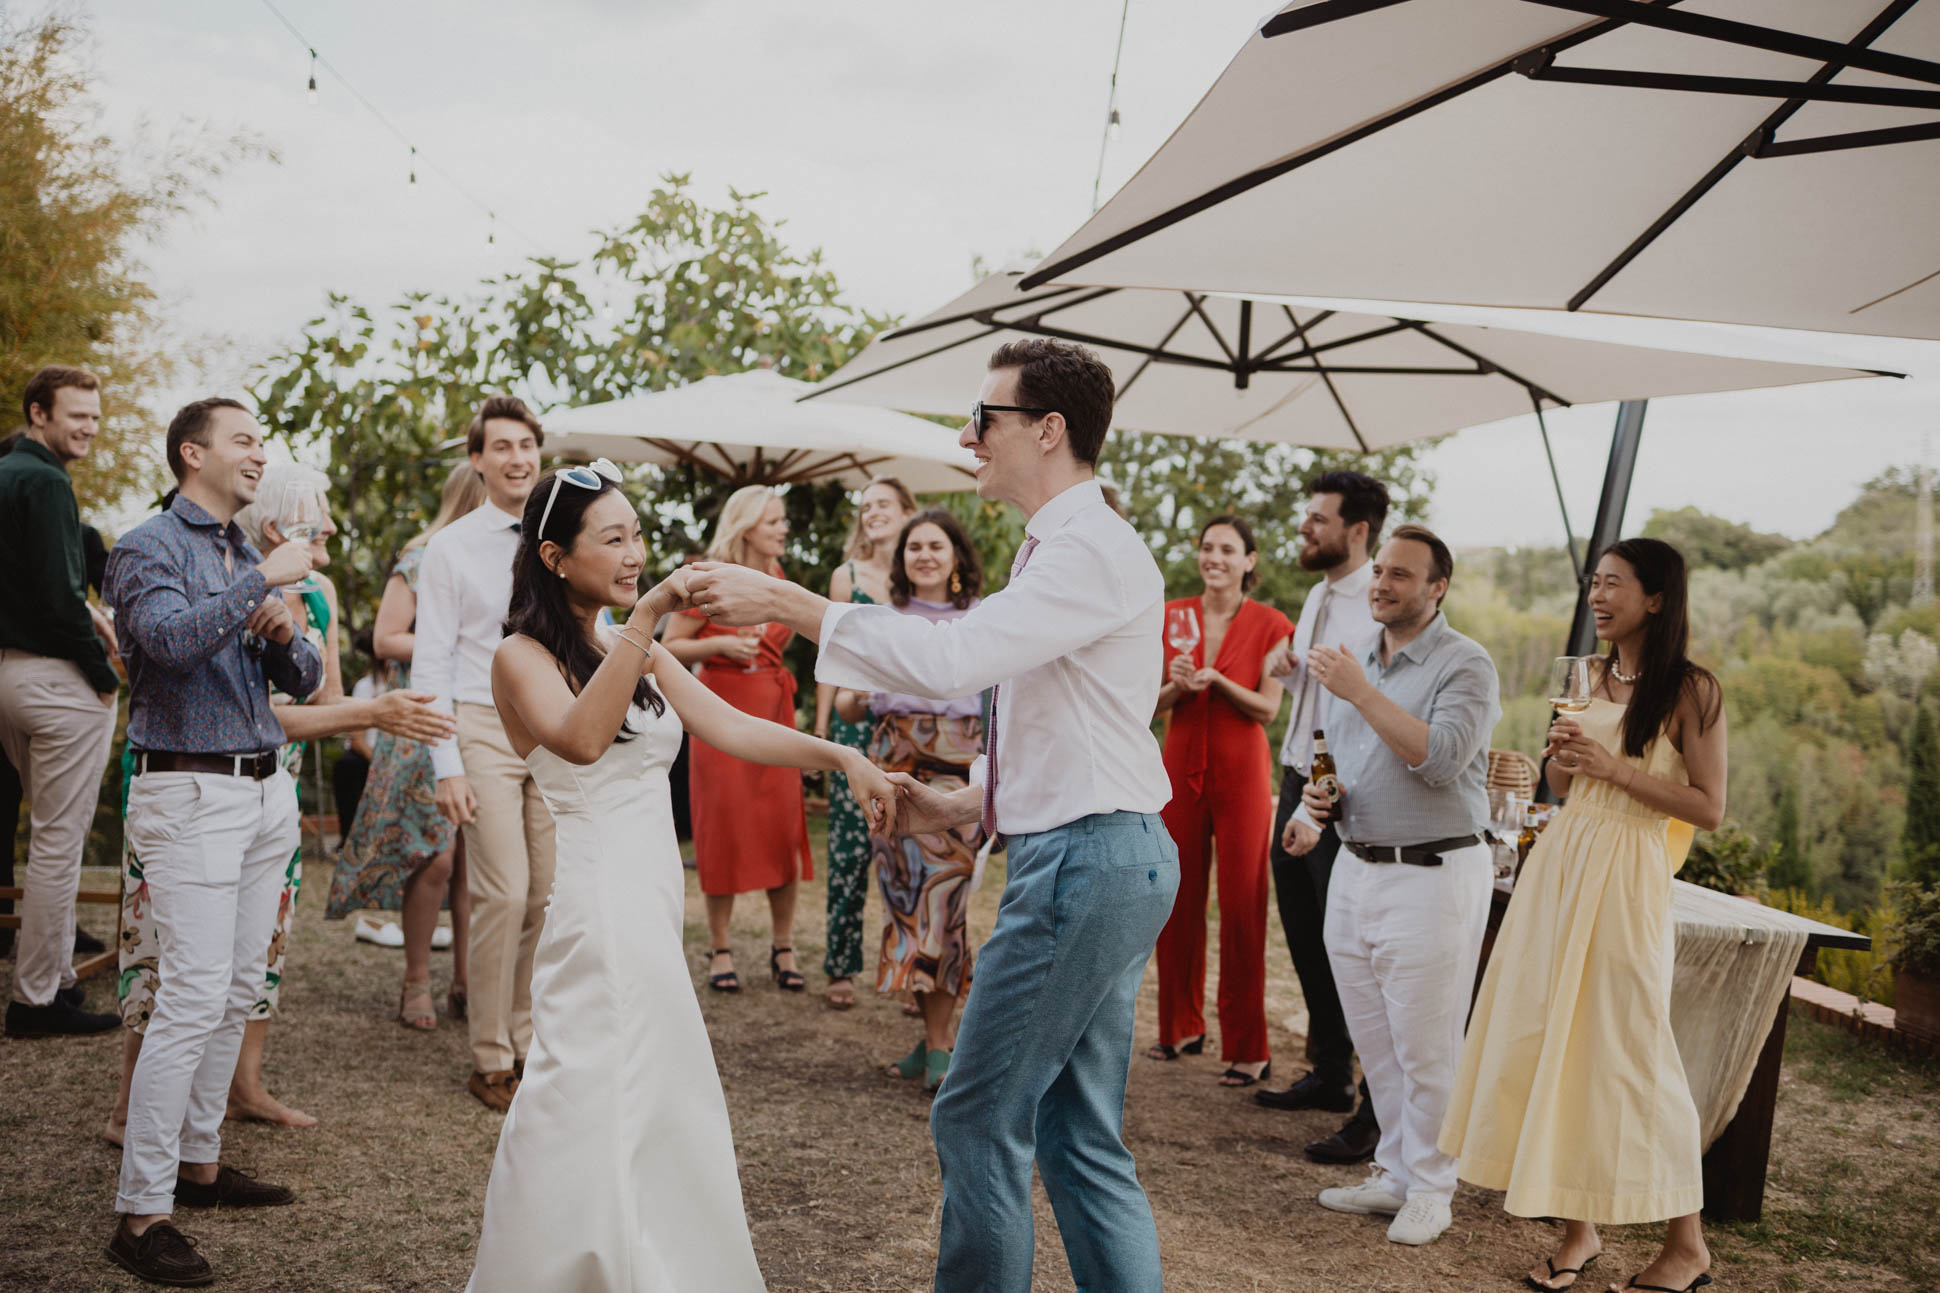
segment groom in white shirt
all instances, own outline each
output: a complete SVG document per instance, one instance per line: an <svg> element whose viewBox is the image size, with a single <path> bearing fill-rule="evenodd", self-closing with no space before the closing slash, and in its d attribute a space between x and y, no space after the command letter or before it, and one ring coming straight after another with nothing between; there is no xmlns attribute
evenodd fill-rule
<svg viewBox="0 0 1940 1293"><path fill-rule="evenodd" d="M531 1038L530 983L533 957L554 875L554 823L524 762L513 753L493 703L489 673L508 608L521 513L540 471L541 423L525 404L513 396L487 398L467 430L469 461L485 481L488 502L447 526L426 544L419 580L412 685L435 696L456 715L457 735L432 747L438 811L464 830L467 884L472 901L468 1024L474 1067L467 1087L482 1104L501 1112L510 1107Z"/></svg>
<svg viewBox="0 0 1940 1293"><path fill-rule="evenodd" d="M1007 586L961 618L938 625L882 607L841 605L744 567L703 565L689 587L696 606L726 625L781 621L821 643L817 680L848 688L957 699L996 685L981 782L946 797L905 778L902 833L926 833L978 821L1007 838L1008 875L994 932L982 949L954 1055L931 1118L945 1188L935 1289L1007 1293L1029 1289L1033 1256L1031 1176L1034 1159L1054 1209L1077 1287L1123 1293L1157 1293L1162 1283L1155 1225L1121 1129L1138 982L1178 890L1177 853L1158 816L1171 791L1149 723L1162 679L1163 579L1140 536L1106 504L1092 475L1110 423L1115 384L1109 370L1089 349L1036 338L997 350L961 442L978 456L978 496L1017 504L1027 517L1026 536Z"/></svg>

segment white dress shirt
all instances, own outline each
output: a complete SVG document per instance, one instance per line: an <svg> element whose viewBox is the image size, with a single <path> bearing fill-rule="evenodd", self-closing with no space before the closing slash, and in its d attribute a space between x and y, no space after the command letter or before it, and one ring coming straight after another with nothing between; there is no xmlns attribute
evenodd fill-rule
<svg viewBox="0 0 1940 1293"><path fill-rule="evenodd" d="M1280 753L1281 764L1304 774L1309 766L1312 750L1312 737L1326 692L1304 666L1325 604L1325 622L1320 645L1361 651L1378 637L1381 628L1373 619L1367 596L1372 580L1372 561L1364 561L1357 569L1338 578L1322 580L1310 589L1299 615L1292 647L1298 663L1291 673L1277 676L1291 699L1291 715Z"/></svg>
<svg viewBox="0 0 1940 1293"><path fill-rule="evenodd" d="M1025 527L1038 542L1024 570L1004 588L958 619L935 623L883 606L833 603L822 620L817 681L851 689L901 692L945 700L971 696L1001 681L996 716L999 743L996 818L1004 834L1045 831L1093 814L1121 811L1157 813L1170 799L1170 783L1149 725L1163 676L1163 579L1149 551L1132 527L1106 504L1095 481L1074 485L1042 506Z"/></svg>
<svg viewBox="0 0 1940 1293"><path fill-rule="evenodd" d="M427 544L419 576L417 614L411 679L413 688L436 695L439 711L453 713L453 701L492 706L491 667L509 605L513 564L520 541L518 519L487 502L438 532ZM432 745L434 773L439 780L465 774L455 735Z"/></svg>

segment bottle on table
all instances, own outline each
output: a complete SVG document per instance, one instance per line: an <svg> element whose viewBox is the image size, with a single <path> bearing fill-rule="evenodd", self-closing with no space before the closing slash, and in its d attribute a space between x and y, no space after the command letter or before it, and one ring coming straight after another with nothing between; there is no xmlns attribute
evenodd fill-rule
<svg viewBox="0 0 1940 1293"><path fill-rule="evenodd" d="M1313 752L1309 781L1326 797L1329 807L1328 820L1337 820L1339 813L1339 803L1343 793L1332 757L1327 748L1324 731L1317 729L1313 735Z"/></svg>
<svg viewBox="0 0 1940 1293"><path fill-rule="evenodd" d="M1522 827L1517 842L1516 876L1518 877L1536 841L1540 826L1537 805L1531 804L1524 808Z"/></svg>

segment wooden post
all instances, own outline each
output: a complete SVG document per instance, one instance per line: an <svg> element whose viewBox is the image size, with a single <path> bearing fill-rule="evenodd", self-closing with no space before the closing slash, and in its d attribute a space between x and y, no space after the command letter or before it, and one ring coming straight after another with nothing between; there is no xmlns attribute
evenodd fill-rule
<svg viewBox="0 0 1940 1293"><path fill-rule="evenodd" d="M1704 1215L1712 1220L1757 1222L1761 1216L1790 998L1789 991L1781 1001L1738 1111L1703 1158Z"/></svg>

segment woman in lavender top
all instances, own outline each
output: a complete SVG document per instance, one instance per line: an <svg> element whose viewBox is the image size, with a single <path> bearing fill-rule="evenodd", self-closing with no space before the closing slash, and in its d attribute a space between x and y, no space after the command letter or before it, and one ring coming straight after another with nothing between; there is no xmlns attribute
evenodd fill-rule
<svg viewBox="0 0 1940 1293"><path fill-rule="evenodd" d="M923 1015L924 1035L909 1054L888 1069L893 1076L923 1079L924 1089L933 1093L947 1071L954 1046L956 1006L969 987L973 960L965 920L981 831L974 825L937 834L870 839L885 915L876 986L880 993L913 992ZM968 784L970 765L983 752L984 702L979 695L947 702L901 694L842 691L836 698L837 711L851 723L873 716L875 725L868 752L873 762L885 771L904 772L947 793ZM983 578L981 562L956 517L939 508L918 514L904 525L894 548L889 585L891 603L903 612L937 622L958 618L978 604Z"/></svg>

